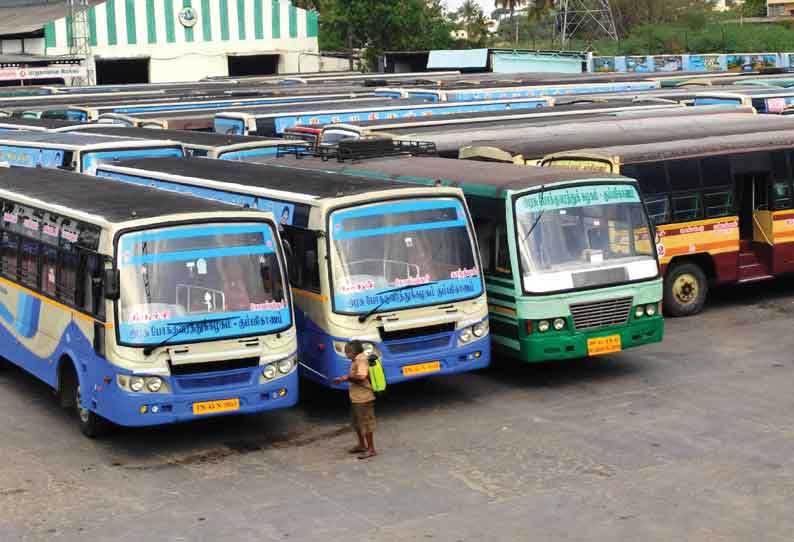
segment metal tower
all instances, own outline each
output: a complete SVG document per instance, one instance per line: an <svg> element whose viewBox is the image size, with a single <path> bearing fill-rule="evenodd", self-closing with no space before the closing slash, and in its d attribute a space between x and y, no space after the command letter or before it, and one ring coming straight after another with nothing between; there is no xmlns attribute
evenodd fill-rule
<svg viewBox="0 0 794 542"><path fill-rule="evenodd" d="M71 56L83 58L86 69L86 78L83 83L87 85L95 84L95 68L92 50L90 42L90 35L88 19L88 11L90 7L89 0L67 0L69 11L69 19L67 19L67 25L71 20L71 41L69 44L69 52Z"/></svg>
<svg viewBox="0 0 794 542"><path fill-rule="evenodd" d="M618 37L615 21L609 0L559 0L558 24L561 37L562 49L566 48L571 40L578 35L586 35L589 40L604 37L617 41Z"/></svg>

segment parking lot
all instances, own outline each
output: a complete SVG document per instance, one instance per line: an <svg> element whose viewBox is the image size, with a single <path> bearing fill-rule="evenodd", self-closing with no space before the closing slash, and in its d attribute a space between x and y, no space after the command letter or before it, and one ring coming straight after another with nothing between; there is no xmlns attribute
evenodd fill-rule
<svg viewBox="0 0 794 542"><path fill-rule="evenodd" d="M697 318L669 320L664 343L608 357L532 367L504 361L481 373L396 385L379 403L378 459L362 463L344 451L354 442L348 430L346 396L304 387L302 405L292 410L245 418L225 418L154 429L121 431L103 441L86 440L43 384L13 368L0 374L0 541L51 540L133 541L398 540L733 541L792 540L794 496L794 279L716 291L709 308Z"/></svg>

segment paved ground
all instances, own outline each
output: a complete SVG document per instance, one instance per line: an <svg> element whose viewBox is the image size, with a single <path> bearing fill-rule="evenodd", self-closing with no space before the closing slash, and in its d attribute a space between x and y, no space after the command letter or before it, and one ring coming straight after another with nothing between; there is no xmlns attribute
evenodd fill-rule
<svg viewBox="0 0 794 542"><path fill-rule="evenodd" d="M291 411L250 418L213 420L177 427L122 432L109 440L94 442L83 438L40 383L13 369L0 374L0 540L182 541L353 540L513 541L791 541L794 530L794 358L794 279L720 292L703 316L668 322L668 339L661 345L602 359L533 367L505 363L480 373L395 387L379 406L381 458L364 464L345 455L349 442L343 398L310 388L303 405Z"/></svg>

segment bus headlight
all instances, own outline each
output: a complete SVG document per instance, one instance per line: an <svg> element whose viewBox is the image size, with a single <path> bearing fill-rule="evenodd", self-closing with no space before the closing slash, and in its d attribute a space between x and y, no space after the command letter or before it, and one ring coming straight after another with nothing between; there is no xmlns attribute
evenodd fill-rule
<svg viewBox="0 0 794 542"><path fill-rule="evenodd" d="M556 318L553 322L553 326L556 331L560 331L564 329L565 327L565 320L562 318Z"/></svg>
<svg viewBox="0 0 794 542"><path fill-rule="evenodd" d="M146 388L149 392L156 393L161 390L163 385L163 381L158 377L147 377L145 380L145 384Z"/></svg>
<svg viewBox="0 0 794 542"><path fill-rule="evenodd" d="M460 332L459 337L459 341L462 343L466 343L470 341L472 337L472 332L470 328L466 328Z"/></svg>
<svg viewBox="0 0 794 542"><path fill-rule="evenodd" d="M145 381L142 377L133 376L129 380L129 388L134 392L140 392L144 389Z"/></svg>
<svg viewBox="0 0 794 542"><path fill-rule="evenodd" d="M283 374L287 374L291 372L295 365L295 356L289 358L281 360L277 363L278 371Z"/></svg>
<svg viewBox="0 0 794 542"><path fill-rule="evenodd" d="M649 304L645 307L645 311L646 315L650 317L653 316L657 313L657 308L655 304Z"/></svg>
<svg viewBox="0 0 794 542"><path fill-rule="evenodd" d="M347 342L343 341L335 341L337 340L333 341L333 346L336 353L341 356L344 357L346 356L345 352L345 348L347 344Z"/></svg>
<svg viewBox="0 0 794 542"><path fill-rule="evenodd" d="M548 320L541 320L538 324L538 331L542 333L548 332L550 328L550 324Z"/></svg>
<svg viewBox="0 0 794 542"><path fill-rule="evenodd" d="M476 324L472 327L472 332L476 338L480 338L484 336L488 331L488 324L487 319L483 321Z"/></svg>
<svg viewBox="0 0 794 542"><path fill-rule="evenodd" d="M276 367L272 364L267 364L262 370L262 374L268 381L276 377L277 371Z"/></svg>
<svg viewBox="0 0 794 542"><path fill-rule="evenodd" d="M638 319L642 318L645 315L646 307L642 306L637 306L635 310L635 318Z"/></svg>

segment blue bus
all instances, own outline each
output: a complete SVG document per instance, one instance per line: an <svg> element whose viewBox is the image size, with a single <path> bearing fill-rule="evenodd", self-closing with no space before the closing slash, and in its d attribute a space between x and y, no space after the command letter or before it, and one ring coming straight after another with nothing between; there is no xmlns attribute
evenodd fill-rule
<svg viewBox="0 0 794 542"><path fill-rule="evenodd" d="M75 120L86 122L98 120L101 115L113 113L121 115L134 116L146 113L157 113L187 111L199 111L207 109L223 109L245 107L258 107L294 103L312 102L343 101L358 98L374 98L374 92L362 92L348 93L338 93L303 95L270 96L250 98L225 98L215 97L203 100L189 100L149 103L136 102L130 103L111 103L106 105L86 106L71 106L58 108L64 111L68 120Z"/></svg>
<svg viewBox="0 0 794 542"><path fill-rule="evenodd" d="M300 125L309 126L387 119L418 118L460 113L475 112L521 111L553 106L555 102L550 98L524 98L522 99L474 102L462 104L454 103L427 103L422 100L415 100L406 104L399 102L362 107L350 104L341 104L298 111L224 112L215 115L214 130L218 133L234 135L257 135L267 137L276 137L283 133L285 129Z"/></svg>
<svg viewBox="0 0 794 542"><path fill-rule="evenodd" d="M391 88L387 87L376 89L375 94L380 97L424 99L434 102L462 102L532 98L600 94L622 92L639 92L656 90L660 89L660 83L656 81L629 81L621 82L570 84L520 86L487 88L463 88L440 90L429 88Z"/></svg>
<svg viewBox="0 0 794 542"><path fill-rule="evenodd" d="M0 167L0 343L4 362L23 368L56 390L63 406L75 409L81 431L90 438L102 435L114 424L124 426L151 426L234 413L253 413L293 406L298 398L295 323L279 231L272 215L190 196L118 183L59 170Z"/></svg>
<svg viewBox="0 0 794 542"><path fill-rule="evenodd" d="M185 155L181 143L164 140L143 140L90 134L17 131L4 133L0 139L0 161L13 166L26 167L57 168L89 174L93 174L100 163L115 162L131 158L146 157L180 157Z"/></svg>
<svg viewBox="0 0 794 542"><path fill-rule="evenodd" d="M206 132L179 130L167 130L140 128L132 128L114 125L102 124L78 124L57 129L55 131L84 134L95 134L149 140L164 140L175 141L182 144L187 156L205 157L223 160L239 160L251 158L276 155L280 146L288 143L292 147L299 147L300 143L279 139L272 139L250 136L232 136ZM0 131L4 125L0 121Z"/></svg>
<svg viewBox="0 0 794 542"><path fill-rule="evenodd" d="M380 355L389 384L412 379L469 371L486 367L490 360L489 319L477 242L465 200L459 188L404 185L321 172L310 172L239 162L188 158L184 159L141 159L117 165L104 164L96 174L117 181L177 191L272 212L284 229L282 235L289 243L289 273L294 295L299 339L299 358L303 375L322 385L339 389L332 381L350 369L343 350L351 339L363 340L366 350Z"/></svg>

